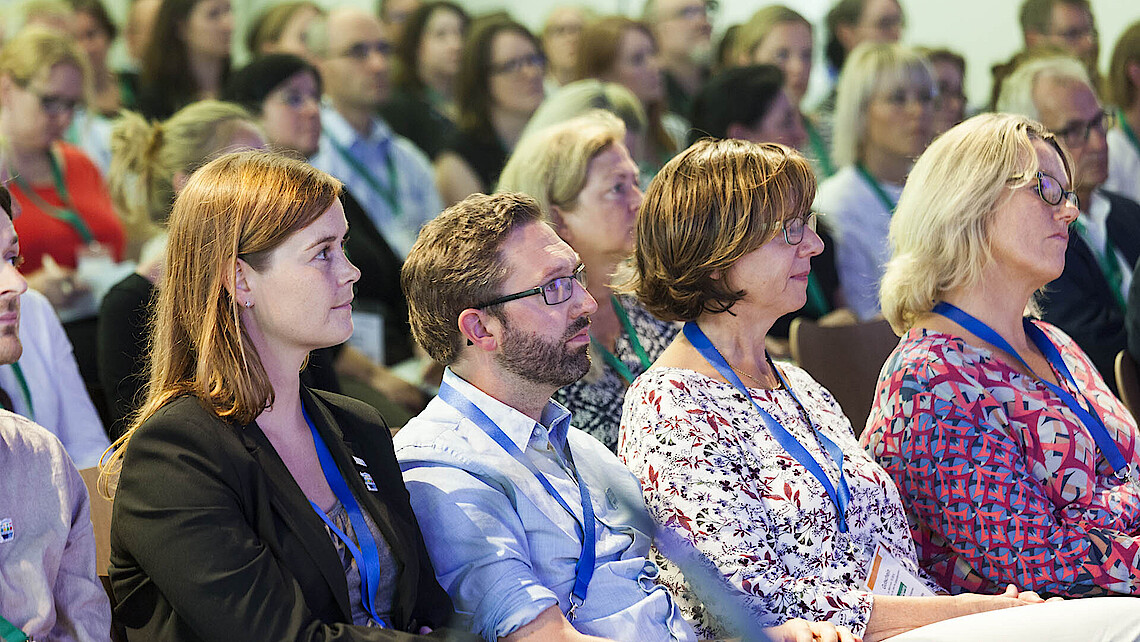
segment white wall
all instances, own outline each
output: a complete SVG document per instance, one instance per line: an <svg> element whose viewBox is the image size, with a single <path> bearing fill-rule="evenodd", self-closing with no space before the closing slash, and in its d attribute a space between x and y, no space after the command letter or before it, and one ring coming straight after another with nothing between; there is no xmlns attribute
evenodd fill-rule
<svg viewBox="0 0 1140 642"><path fill-rule="evenodd" d="M901 0L908 20L903 41L912 44L951 47L967 57L967 76L966 89L971 105L982 105L988 98L990 87L990 66L1007 59L1023 46L1016 16L1022 0ZM537 28L553 7L572 2L592 7L600 13L621 13L637 16L645 0L457 0L472 13L503 9L511 11L516 18L532 28ZM1131 24L1140 19L1140 0L1091 0L1101 38L1101 68L1105 69L1116 39ZM715 24L718 33L731 24L745 20L758 8L771 3L764 0L722 0ZM237 40L243 40L244 26L250 16L280 0L233 0L239 29ZM783 0L819 25L832 0ZM348 4L371 8L376 0L317 0L325 6ZM117 18L122 19L129 0L103 0ZM813 80L816 95L826 81L820 64ZM817 55L822 60L823 28L817 27ZM17 4L19 0L0 0L0 6Z"/></svg>

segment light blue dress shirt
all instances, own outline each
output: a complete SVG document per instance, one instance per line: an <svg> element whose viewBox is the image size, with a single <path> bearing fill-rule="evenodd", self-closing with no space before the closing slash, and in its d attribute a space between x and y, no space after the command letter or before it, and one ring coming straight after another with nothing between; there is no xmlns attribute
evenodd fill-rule
<svg viewBox="0 0 1140 642"><path fill-rule="evenodd" d="M362 206L371 220L391 247L401 258L405 258L417 238L420 228L442 210L442 202L435 185L432 166L426 155L409 140L394 133L383 120L374 117L369 135L361 136L333 107L323 106L321 112L322 132L317 153L311 160L311 164L339 179ZM360 161L372 174L371 178L386 188L390 187L387 166L389 154L394 155L400 212L396 213L363 175L334 148L334 141Z"/></svg>
<svg viewBox="0 0 1140 642"><path fill-rule="evenodd" d="M583 550L579 525L582 517L577 478L587 485L597 520L595 570L573 624L579 632L619 640L695 640L695 635L664 588L654 583L658 570L648 556L653 528L637 479L596 439L570 426L570 412L550 400L539 423L477 389L447 369L443 380L472 401L530 458L574 510L574 516L566 512L522 463L514 459L475 423L438 397L396 434L396 453L437 577L471 630L492 641L516 630L556 603L565 614L575 579L575 565ZM573 466L563 453L567 445L572 453Z"/></svg>

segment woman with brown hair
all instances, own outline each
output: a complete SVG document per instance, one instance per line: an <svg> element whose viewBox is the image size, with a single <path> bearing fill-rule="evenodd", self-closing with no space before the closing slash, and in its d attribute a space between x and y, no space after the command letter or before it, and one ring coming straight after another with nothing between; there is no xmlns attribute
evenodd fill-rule
<svg viewBox="0 0 1140 642"><path fill-rule="evenodd" d="M473 25L463 50L456 88L456 98L459 110L458 133L435 160L436 183L445 206L453 204L473 193L490 191L531 116L543 100L545 63L539 41L521 24L494 14Z"/></svg>
<svg viewBox="0 0 1140 642"><path fill-rule="evenodd" d="M430 632L452 616L450 600L437 583L409 502L384 420L370 407L339 395L308 390L297 375L310 351L344 342L352 332L352 287L360 274L343 253L347 224L338 197L340 182L304 163L260 151L225 155L194 172L178 197L170 217L165 276L157 299L146 402L103 466L103 485L115 495L110 573L120 621L144 639L230 640L235 632L255 632L259 639L399 640Z"/></svg>
<svg viewBox="0 0 1140 642"><path fill-rule="evenodd" d="M139 82L138 110L149 119L165 119L190 102L206 98L218 98L230 72L233 23L230 0L163 0L155 19L153 31L142 60Z"/></svg>
<svg viewBox="0 0 1140 642"><path fill-rule="evenodd" d="M635 159L645 174L650 176L679 150L688 126L680 116L667 113L663 67L660 62L657 42L649 28L644 23L620 16L610 16L588 23L580 36L577 66L577 79L594 78L624 85L640 100L648 118L648 133L643 157Z"/></svg>

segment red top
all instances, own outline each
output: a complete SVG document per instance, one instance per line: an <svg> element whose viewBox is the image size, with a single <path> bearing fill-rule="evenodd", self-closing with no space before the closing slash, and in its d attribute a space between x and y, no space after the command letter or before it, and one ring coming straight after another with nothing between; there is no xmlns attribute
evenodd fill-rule
<svg viewBox="0 0 1140 642"><path fill-rule="evenodd" d="M59 141L55 146L62 160L62 172L71 203L98 242L108 248L113 258L117 261L122 259L125 242L125 234L121 223L113 207L108 189L97 167L79 148ZM14 199L22 208L14 223L24 261L21 271L27 275L41 268L44 254L50 254L60 266L74 269L77 264L77 250L84 245L82 237L70 224L42 210L35 199L29 197L15 181L7 183ZM35 193L50 205L61 207L65 206L52 182L31 186Z"/></svg>

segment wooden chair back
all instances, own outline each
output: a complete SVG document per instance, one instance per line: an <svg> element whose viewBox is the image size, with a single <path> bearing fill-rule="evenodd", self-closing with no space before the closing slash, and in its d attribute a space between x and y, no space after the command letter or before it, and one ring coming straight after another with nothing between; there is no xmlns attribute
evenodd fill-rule
<svg viewBox="0 0 1140 642"><path fill-rule="evenodd" d="M1127 350L1122 350L1116 356L1114 366L1115 376L1120 399L1136 419L1140 422L1140 375L1136 362Z"/></svg>

